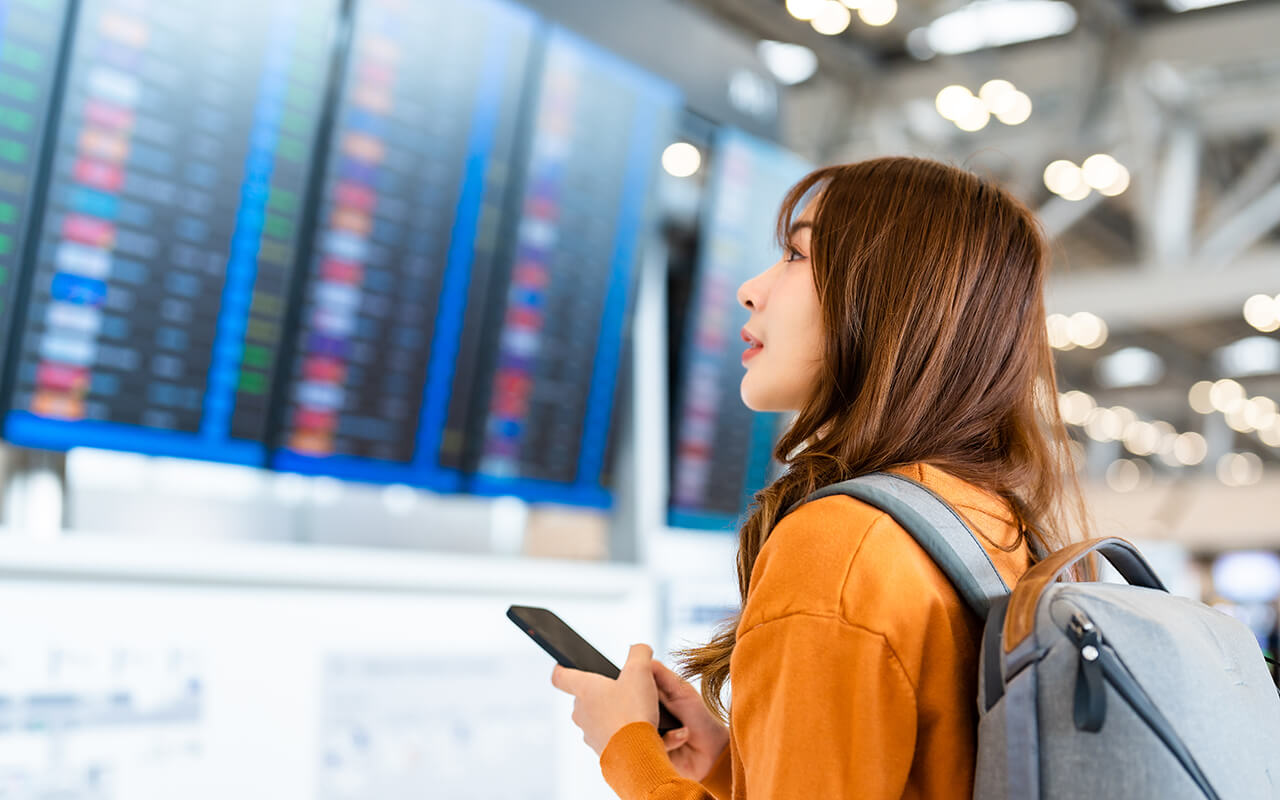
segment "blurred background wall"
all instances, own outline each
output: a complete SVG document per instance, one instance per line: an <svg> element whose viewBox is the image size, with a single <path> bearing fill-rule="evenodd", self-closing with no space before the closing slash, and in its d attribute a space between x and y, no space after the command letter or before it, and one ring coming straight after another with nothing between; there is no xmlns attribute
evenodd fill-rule
<svg viewBox="0 0 1280 800"><path fill-rule="evenodd" d="M772 219L784 189L813 166L894 153L937 157L999 181L1037 211L1054 242L1048 325L1077 462L1099 530L1138 542L1173 590L1239 615L1276 652L1280 556L1280 5L1262 0L528 0L227 0L0 0L0 608L0 798L196 798L601 798L611 796L550 680L551 661L502 616L509 603L549 606L617 661L632 641L651 641L659 655L704 638L737 605L733 535L755 492L779 472L770 451L787 419L742 406L737 285L775 260Z"/></svg>

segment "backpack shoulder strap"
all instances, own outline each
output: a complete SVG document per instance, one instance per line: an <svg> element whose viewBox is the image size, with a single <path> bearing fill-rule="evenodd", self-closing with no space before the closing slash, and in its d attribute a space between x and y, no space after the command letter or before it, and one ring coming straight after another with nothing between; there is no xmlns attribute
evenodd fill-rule
<svg viewBox="0 0 1280 800"><path fill-rule="evenodd" d="M908 532L942 570L964 600L984 620L993 600L1009 594L1009 589L996 569L985 549L956 512L932 490L916 481L894 473L877 472L823 487L810 494L803 503L834 494L849 495L886 512Z"/></svg>

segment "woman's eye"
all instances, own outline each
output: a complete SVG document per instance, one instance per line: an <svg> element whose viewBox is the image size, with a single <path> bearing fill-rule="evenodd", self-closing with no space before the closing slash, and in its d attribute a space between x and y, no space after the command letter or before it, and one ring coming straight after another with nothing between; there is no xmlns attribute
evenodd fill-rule
<svg viewBox="0 0 1280 800"><path fill-rule="evenodd" d="M787 261L793 261L803 259L804 257L802 253L794 248L789 248L788 252Z"/></svg>

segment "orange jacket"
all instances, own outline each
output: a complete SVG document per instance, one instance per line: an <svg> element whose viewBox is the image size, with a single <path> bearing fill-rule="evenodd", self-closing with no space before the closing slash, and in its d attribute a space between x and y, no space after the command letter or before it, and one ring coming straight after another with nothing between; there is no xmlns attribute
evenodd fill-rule
<svg viewBox="0 0 1280 800"><path fill-rule="evenodd" d="M605 779L623 800L798 799L971 798L976 755L977 661L982 626L928 555L885 513L849 496L836 495L807 503L778 523L756 562L731 661L730 743L702 783L682 778L673 769L654 726L640 722L625 726L610 739L599 760ZM893 469L935 490L990 542L983 543L1010 588L1030 565L1025 542L1012 552L1001 552L991 542L1008 547L1018 538L1011 510L1002 499L926 463Z"/></svg>

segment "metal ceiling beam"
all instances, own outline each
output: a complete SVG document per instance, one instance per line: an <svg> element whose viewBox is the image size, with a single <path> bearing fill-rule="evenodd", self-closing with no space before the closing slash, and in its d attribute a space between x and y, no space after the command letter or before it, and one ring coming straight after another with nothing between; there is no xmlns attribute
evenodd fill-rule
<svg viewBox="0 0 1280 800"><path fill-rule="evenodd" d="M1186 264L1192 251L1192 236L1199 182L1201 147L1200 135L1191 119L1177 115L1168 120L1169 127L1156 164L1157 169L1154 202L1148 220L1146 250L1149 267L1164 271Z"/></svg>
<svg viewBox="0 0 1280 800"><path fill-rule="evenodd" d="M1229 265L1265 236L1280 223L1280 184L1277 184L1207 236L1198 254L1198 260L1219 269ZM1280 276L1280 261L1273 266L1276 275Z"/></svg>
<svg viewBox="0 0 1280 800"><path fill-rule="evenodd" d="M1268 189L1280 181L1280 136L1273 135L1269 144L1243 171L1233 184L1220 196L1209 218L1204 225L1205 230L1212 231L1227 223L1236 215Z"/></svg>
<svg viewBox="0 0 1280 800"><path fill-rule="evenodd" d="M1043 224L1046 232L1050 238L1057 238L1083 219L1104 200L1103 195L1093 192L1083 200L1071 201L1059 196L1054 196L1038 209L1037 213Z"/></svg>
<svg viewBox="0 0 1280 800"><path fill-rule="evenodd" d="M1046 299L1049 312L1069 313L1085 310L1098 314L1114 332L1143 327L1157 327L1242 314L1243 302L1258 291L1280 291L1280 247L1272 247L1243 255L1230 269L1219 271L1208 269L1198 261L1174 266L1156 279L1140 264L1079 274L1067 273L1053 277L1046 290Z"/></svg>

